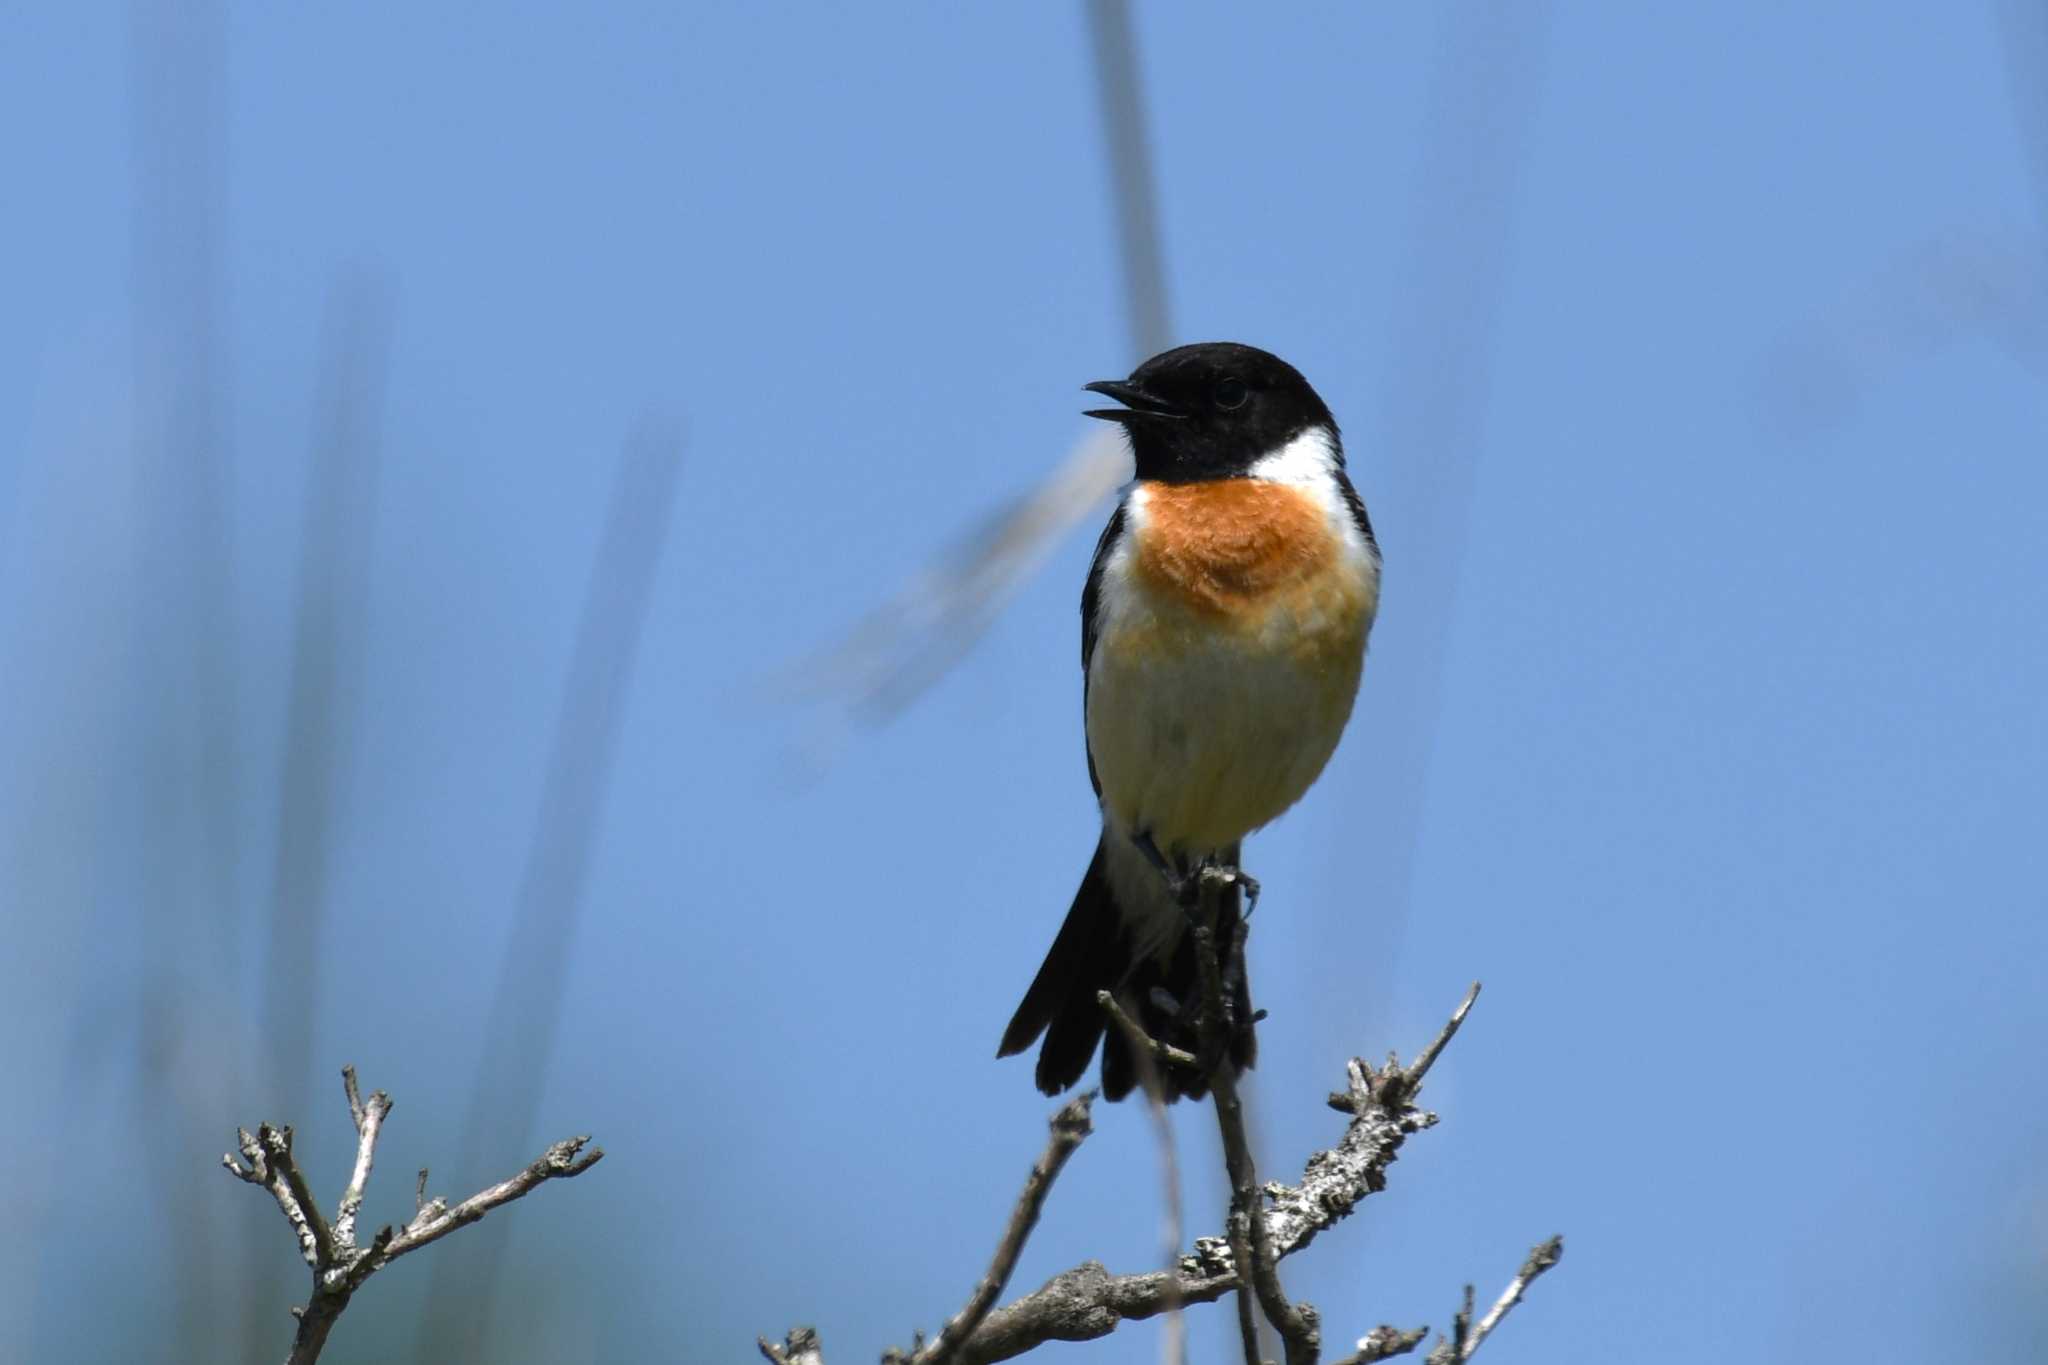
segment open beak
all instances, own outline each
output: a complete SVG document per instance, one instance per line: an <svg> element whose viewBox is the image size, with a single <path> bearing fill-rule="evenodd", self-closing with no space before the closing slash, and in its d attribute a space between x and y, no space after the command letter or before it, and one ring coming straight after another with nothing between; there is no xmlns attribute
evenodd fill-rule
<svg viewBox="0 0 2048 1365"><path fill-rule="evenodd" d="M1126 405L1122 408L1086 410L1084 416L1127 424L1157 419L1164 420L1185 418L1185 412L1129 381L1095 381L1084 386L1085 390L1099 393Z"/></svg>

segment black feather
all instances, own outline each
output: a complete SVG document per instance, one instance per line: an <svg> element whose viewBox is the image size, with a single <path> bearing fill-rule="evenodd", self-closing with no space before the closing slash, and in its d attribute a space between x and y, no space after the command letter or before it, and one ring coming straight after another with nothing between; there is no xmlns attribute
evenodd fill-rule
<svg viewBox="0 0 2048 1365"><path fill-rule="evenodd" d="M1191 1053L1200 1051L1195 1016L1200 1004L1201 982L1193 935L1183 933L1167 959L1148 957L1134 961L1106 873L1104 848L1100 842L1060 932L1003 1035L997 1056L1022 1053L1044 1034L1034 1078L1039 1089L1050 1096L1071 1087L1085 1075L1099 1040L1103 1043L1102 1091L1106 1100L1121 1100L1140 1084L1147 1068L1121 1031L1111 1028L1096 996L1109 989L1149 1036ZM1230 1063L1240 1072L1253 1066L1256 1052L1246 974L1238 972L1228 984L1239 1029L1230 1046ZM1207 1083L1184 1068L1160 1068L1159 1081L1166 1101L1205 1096ZM1222 900L1221 911L1229 923L1238 913L1238 893L1233 887Z"/></svg>
<svg viewBox="0 0 2048 1365"><path fill-rule="evenodd" d="M1340 468L1336 475L1336 480L1350 517L1376 558L1380 553L1367 510L1362 499L1348 478Z"/></svg>
<svg viewBox="0 0 2048 1365"><path fill-rule="evenodd" d="M1098 541L1081 599L1082 645L1084 744L1089 670L1098 634L1097 619L1102 581L1108 559L1122 534L1125 522L1125 504L1120 501ZM1101 787L1089 745L1088 750L1088 767L1091 784L1099 798Z"/></svg>
<svg viewBox="0 0 2048 1365"><path fill-rule="evenodd" d="M1057 937L1005 1031L997 1056L1006 1056L1027 1050L1042 1032L1046 1037L1035 1074L1039 1089L1054 1095L1074 1084L1085 1072L1107 1021L1095 997L1099 990L1116 990L1129 968L1129 954L1107 878L1104 849L1099 845Z"/></svg>
<svg viewBox="0 0 2048 1365"><path fill-rule="evenodd" d="M1200 1045L1194 1021L1202 990L1192 935L1183 934L1165 961L1150 956L1134 962L1121 914L1108 881L1104 848L1100 841L1060 931L1004 1033L997 1056L1019 1054L1045 1035L1034 1077L1040 1091L1055 1095L1080 1081L1103 1040L1102 1089L1106 1099L1121 1100L1137 1086L1146 1068L1120 1030L1112 1028L1096 997L1103 989L1113 992L1127 1013L1152 1037L1193 1053ZM1125 530L1125 504L1120 502L1099 539L1081 599L1084 734L1090 665L1097 640L1102 585L1107 565ZM1230 1061L1240 1072L1254 1064L1255 1048L1247 981L1241 972L1229 984L1239 1029L1230 1046ZM1166 1101L1204 1096L1207 1083L1183 1068L1165 1068L1159 1078ZM1369 541L1372 535L1362 504L1340 476L1350 508ZM1234 888L1225 896L1224 914L1235 918L1239 895ZM1088 773L1098 798L1102 790L1089 747ZM1236 863L1236 847L1222 852L1225 862Z"/></svg>

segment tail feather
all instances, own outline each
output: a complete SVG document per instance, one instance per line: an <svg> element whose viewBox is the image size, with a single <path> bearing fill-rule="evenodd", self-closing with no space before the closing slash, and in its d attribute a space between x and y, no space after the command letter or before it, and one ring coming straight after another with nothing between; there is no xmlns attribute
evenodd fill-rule
<svg viewBox="0 0 2048 1365"><path fill-rule="evenodd" d="M1098 990L1116 989L1129 967L1129 953L1109 886L1103 847L1099 844L1059 934L1005 1031L997 1056L1023 1052L1045 1032L1035 1077L1039 1090L1054 1095L1074 1084L1084 1074L1107 1022L1095 998Z"/></svg>
<svg viewBox="0 0 2048 1365"><path fill-rule="evenodd" d="M1136 1087L1149 1067L1119 1030L1111 1029L1096 996L1107 989L1150 1036L1191 1052L1199 1046L1193 1016L1201 991L1193 935L1182 935L1168 957L1134 959L1107 873L1104 848L1100 842L1059 934L1004 1033L997 1056L1021 1053L1044 1035L1034 1078L1040 1091L1055 1095L1081 1080L1101 1040L1103 1044L1102 1088L1105 1099L1120 1100ZM1182 1068L1162 1068L1158 1078L1165 1100L1203 1097L1206 1082ZM1249 1026L1242 1026L1231 1044L1230 1062L1241 1072L1255 1060L1255 1040ZM1241 973L1230 984L1236 1018L1249 1022L1251 1012L1247 982ZM1222 908L1230 916L1238 911L1234 888Z"/></svg>

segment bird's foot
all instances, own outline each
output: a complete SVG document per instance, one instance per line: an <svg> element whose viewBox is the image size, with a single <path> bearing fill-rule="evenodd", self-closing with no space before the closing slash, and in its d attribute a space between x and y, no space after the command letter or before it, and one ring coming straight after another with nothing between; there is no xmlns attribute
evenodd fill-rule
<svg viewBox="0 0 2048 1365"><path fill-rule="evenodd" d="M1226 888L1234 886L1240 890L1244 898L1244 904L1240 919L1249 920L1258 902L1261 892L1260 882L1236 866L1212 863L1204 865L1199 875L1200 880L1212 883Z"/></svg>
<svg viewBox="0 0 2048 1365"><path fill-rule="evenodd" d="M1132 843L1159 875L1175 901L1186 910L1193 911L1199 903L1200 885L1199 874L1190 875L1182 864L1168 858L1158 847L1149 831L1139 831L1131 836Z"/></svg>
<svg viewBox="0 0 2048 1365"><path fill-rule="evenodd" d="M1248 920L1255 909L1261 893L1260 883L1238 866L1206 860L1190 871L1183 860L1170 859L1158 847L1149 831L1139 831L1131 836L1132 843L1159 875L1176 902L1191 913L1199 908L1203 888L1212 886L1224 889L1236 887L1245 898L1241 918Z"/></svg>
<svg viewBox="0 0 2048 1365"><path fill-rule="evenodd" d="M1202 1016L1205 1002L1200 993L1183 998L1156 984L1145 993L1154 1039L1182 1050L1184 1063L1195 1076L1210 1078L1225 1064L1256 1055L1256 1026L1268 1017L1268 1010L1250 1009L1240 980L1227 985L1218 1004L1221 1014L1217 1028L1205 1028ZM1243 970L1240 958L1236 970Z"/></svg>

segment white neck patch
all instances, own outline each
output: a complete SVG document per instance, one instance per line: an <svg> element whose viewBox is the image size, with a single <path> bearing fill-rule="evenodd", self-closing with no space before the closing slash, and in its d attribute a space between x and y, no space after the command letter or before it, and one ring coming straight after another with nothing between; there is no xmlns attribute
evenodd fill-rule
<svg viewBox="0 0 2048 1365"><path fill-rule="evenodd" d="M1247 470L1249 477L1309 488L1321 488L1328 485L1340 468L1336 443L1328 426L1316 425L1307 429L1283 446L1261 457Z"/></svg>
<svg viewBox="0 0 2048 1365"><path fill-rule="evenodd" d="M1337 441L1329 426L1319 425L1309 428L1283 446L1258 459L1247 471L1251 478L1283 484L1298 490L1316 502L1358 562L1377 575L1378 553L1356 521L1345 493L1345 484Z"/></svg>

